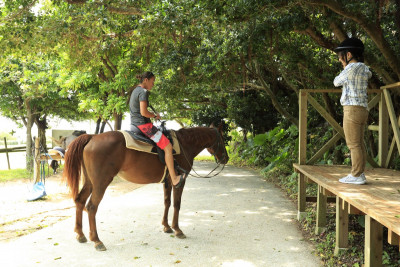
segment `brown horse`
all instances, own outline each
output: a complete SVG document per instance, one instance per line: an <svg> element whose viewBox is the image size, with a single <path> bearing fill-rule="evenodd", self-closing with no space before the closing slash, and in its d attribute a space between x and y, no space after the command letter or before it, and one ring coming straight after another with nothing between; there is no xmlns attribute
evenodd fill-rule
<svg viewBox="0 0 400 267"><path fill-rule="evenodd" d="M77 240L82 243L87 241L82 229L82 219L84 206L88 212L90 231L90 240L94 242L96 250L107 250L98 237L95 217L99 204L102 199L106 189L116 175L134 183L141 184L158 183L164 172L165 165L161 163L156 155L126 148L125 141L123 134L117 131L113 131L95 135L81 135L70 144L65 156L64 174L76 205L76 218L75 231L77 235ZM189 172L192 167L194 158L205 148L215 157L218 163L226 164L229 158L226 151L222 134L221 128L196 127L176 131L182 152L174 157L181 167ZM164 201L165 209L162 224L166 233L172 233L175 229L175 235L180 238L186 238L179 226L178 221L182 192L185 184L178 189L172 186L172 179L168 176L164 190ZM172 230L168 222L168 213L171 203L171 193L173 187L174 197L174 213L172 223ZM79 183L81 175L83 179L83 185L79 193Z"/></svg>

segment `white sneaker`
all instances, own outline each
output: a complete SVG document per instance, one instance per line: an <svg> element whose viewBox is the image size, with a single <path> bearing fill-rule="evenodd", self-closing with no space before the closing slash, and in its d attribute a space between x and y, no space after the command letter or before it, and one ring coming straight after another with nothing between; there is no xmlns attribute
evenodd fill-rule
<svg viewBox="0 0 400 267"><path fill-rule="evenodd" d="M355 177L350 174L345 177L344 177L340 179L339 178L339 182L343 183L352 184L356 184L361 185L366 183L366 179L364 173L362 173L359 177Z"/></svg>

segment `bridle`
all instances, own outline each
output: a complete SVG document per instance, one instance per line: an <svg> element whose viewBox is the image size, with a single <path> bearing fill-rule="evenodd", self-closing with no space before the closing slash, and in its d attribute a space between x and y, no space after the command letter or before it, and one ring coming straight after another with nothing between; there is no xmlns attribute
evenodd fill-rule
<svg viewBox="0 0 400 267"><path fill-rule="evenodd" d="M216 155L219 150L220 149L224 149L224 143L222 137L222 136L216 128L212 128L216 130L217 134L216 143L213 144L210 148L214 147L216 144L217 148L218 149L213 149L214 153L212 154L214 157L215 161L218 165L206 175L204 176L198 174L192 166L191 171L192 169L195 174L195 175L188 173L192 176L196 178L211 178L216 176L220 174L224 168L226 164L219 163L223 161L227 158L227 154L224 150L223 152L222 150L224 157L220 160L219 161ZM189 164L190 166L190 163L186 155L184 150L182 148L182 150L184 157ZM222 168L216 173L212 175L211 175L215 170L221 166L222 164Z"/></svg>
<svg viewBox="0 0 400 267"><path fill-rule="evenodd" d="M224 150L224 143L222 137L223 136L219 133L218 129L214 128L216 130L217 134L217 138L216 142L217 146L217 149L213 149L214 153L210 155L213 155L216 163L220 165L221 163L219 162L223 162L226 159L227 155L228 154L224 152L226 151L222 151L223 153L223 158L219 160L217 159L216 155L219 150L220 149ZM215 144L210 147L210 148L214 148L212 147L216 145ZM225 165L224 163L223 165Z"/></svg>
<svg viewBox="0 0 400 267"><path fill-rule="evenodd" d="M218 165L206 175L204 176L198 174L193 167L192 165L191 169L195 174L195 175L188 173L192 176L196 178L211 178L216 176L220 173L221 173L224 168L226 164L222 164L220 162L224 160L225 160L228 155L225 151L221 151L223 152L223 156L222 160L218 160L216 155L218 151L218 149L224 149L224 144L222 136L218 130L217 128L213 128L216 132L217 136L216 141L217 148L212 155L214 156L215 161ZM183 148L181 150L185 158L189 165L191 165L185 152ZM216 173L212 175L211 175L217 168L221 166L222 165L222 169ZM157 114L156 110L150 105L149 106L153 111L153 112ZM214 144L209 148L211 148L216 145ZM162 126L164 126L164 122L162 122ZM182 169L184 168L179 167ZM188 172L185 170L184 170L184 171Z"/></svg>

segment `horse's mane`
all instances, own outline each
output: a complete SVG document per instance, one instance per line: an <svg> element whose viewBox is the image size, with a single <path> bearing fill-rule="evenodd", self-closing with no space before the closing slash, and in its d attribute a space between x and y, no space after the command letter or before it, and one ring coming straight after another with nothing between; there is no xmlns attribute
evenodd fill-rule
<svg viewBox="0 0 400 267"><path fill-rule="evenodd" d="M192 128L183 128L179 129L176 133L178 138L182 141L188 142L192 143L196 145L203 145L213 139L212 138L213 134L211 130L213 128L205 127L196 127Z"/></svg>

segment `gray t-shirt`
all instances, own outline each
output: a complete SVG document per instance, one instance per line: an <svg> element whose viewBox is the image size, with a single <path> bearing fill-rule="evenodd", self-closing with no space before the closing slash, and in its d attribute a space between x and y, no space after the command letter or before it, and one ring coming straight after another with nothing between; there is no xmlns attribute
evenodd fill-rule
<svg viewBox="0 0 400 267"><path fill-rule="evenodd" d="M150 92L144 88L137 86L133 91L130 98L129 105L131 121L131 124L136 125L140 125L148 123L152 122L151 121L150 119L141 115L140 110L140 101L147 101L148 104L148 100Z"/></svg>

